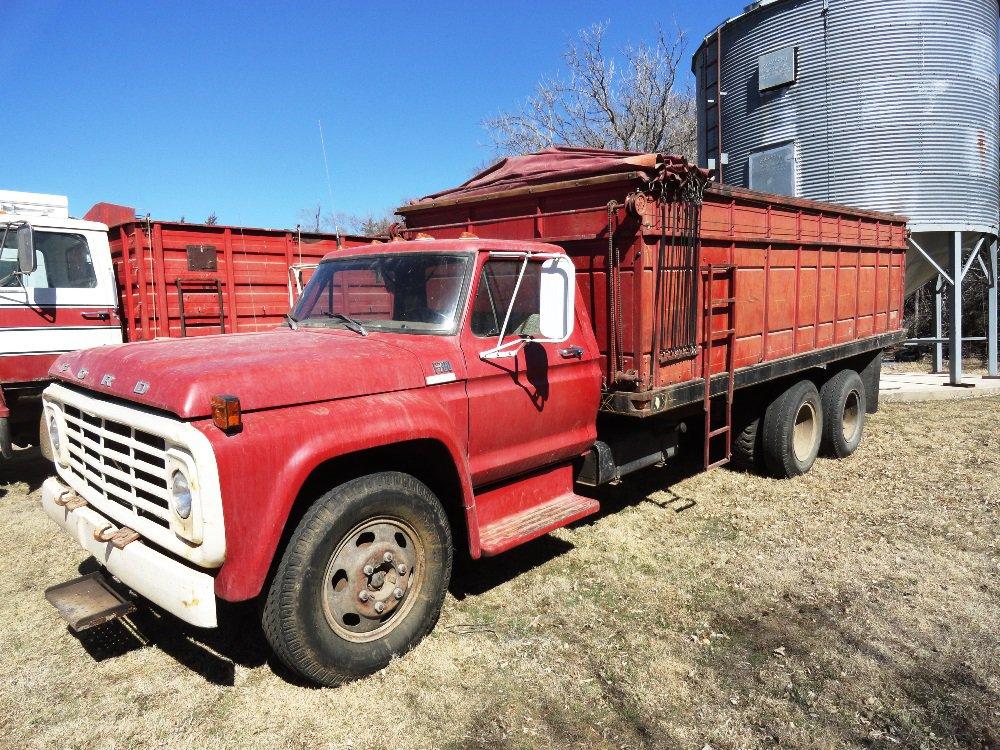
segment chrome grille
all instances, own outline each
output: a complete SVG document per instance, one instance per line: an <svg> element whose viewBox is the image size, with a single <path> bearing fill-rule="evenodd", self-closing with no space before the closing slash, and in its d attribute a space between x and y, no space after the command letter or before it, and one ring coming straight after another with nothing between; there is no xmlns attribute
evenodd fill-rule
<svg viewBox="0 0 1000 750"><path fill-rule="evenodd" d="M138 515L162 526L169 527L169 503L170 495L166 456L166 444L163 438L116 421L105 418L66 404L64 413L67 430L69 469L91 488L107 500L118 504Z"/></svg>

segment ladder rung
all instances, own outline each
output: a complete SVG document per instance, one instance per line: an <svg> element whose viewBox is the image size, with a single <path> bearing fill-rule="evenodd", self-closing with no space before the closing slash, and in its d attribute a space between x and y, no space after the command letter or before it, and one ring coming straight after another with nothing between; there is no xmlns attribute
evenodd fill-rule
<svg viewBox="0 0 1000 750"><path fill-rule="evenodd" d="M726 464L730 462L730 458L726 457L715 462L709 464L705 469L707 471L718 467Z"/></svg>
<svg viewBox="0 0 1000 750"><path fill-rule="evenodd" d="M710 335L713 342L719 339L727 337L732 335L735 333L735 329L729 328L731 329L726 329L714 331L710 331Z"/></svg>
<svg viewBox="0 0 1000 750"><path fill-rule="evenodd" d="M730 427L727 425L713 430L709 433L709 437L712 438L722 435L730 431Z"/></svg>
<svg viewBox="0 0 1000 750"><path fill-rule="evenodd" d="M703 274L709 274L710 272L714 275L724 273L728 273L736 267L730 264L721 264L708 267L704 267L701 269Z"/></svg>
<svg viewBox="0 0 1000 750"><path fill-rule="evenodd" d="M736 300L735 298L723 298L725 299L713 300L712 305L713 309L723 308L735 304Z"/></svg>

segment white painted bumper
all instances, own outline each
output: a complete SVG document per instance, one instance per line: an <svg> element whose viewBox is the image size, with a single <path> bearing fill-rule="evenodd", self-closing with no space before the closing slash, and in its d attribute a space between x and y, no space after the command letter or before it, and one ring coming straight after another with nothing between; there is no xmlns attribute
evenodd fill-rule
<svg viewBox="0 0 1000 750"><path fill-rule="evenodd" d="M169 557L149 546L140 539L120 549L94 539L94 531L109 525L105 517L86 506L70 511L56 504L55 499L69 488L52 476L43 483L41 504L45 512L114 576L131 589L168 612L187 622L199 627L211 628L217 625L216 602L213 577Z"/></svg>

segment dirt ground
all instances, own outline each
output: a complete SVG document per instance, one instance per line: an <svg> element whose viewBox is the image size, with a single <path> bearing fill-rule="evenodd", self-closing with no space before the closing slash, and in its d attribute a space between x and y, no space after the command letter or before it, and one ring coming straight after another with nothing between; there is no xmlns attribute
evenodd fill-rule
<svg viewBox="0 0 1000 750"><path fill-rule="evenodd" d="M767 748L1000 748L1000 523L1000 397L958 401L888 405L872 419L861 451L844 462L821 460L807 477L777 482L725 470L699 475L679 469L662 470L602 496L602 514L491 561L460 564L437 630L411 654L369 679L337 689L305 688L271 662L249 606L227 609L221 630L205 633L141 610L128 622L74 638L42 597L43 588L92 569L84 555L37 508L38 489L48 467L27 456L1 471L0 502L8 522L0 550L0 747L336 748Z"/></svg>

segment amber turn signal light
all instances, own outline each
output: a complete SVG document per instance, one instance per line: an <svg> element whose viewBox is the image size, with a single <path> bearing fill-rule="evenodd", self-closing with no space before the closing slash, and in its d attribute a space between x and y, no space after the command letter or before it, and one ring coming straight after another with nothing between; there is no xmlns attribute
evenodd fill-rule
<svg viewBox="0 0 1000 750"><path fill-rule="evenodd" d="M212 418L215 425L221 430L227 433L232 433L241 429L242 425L241 405L238 397L229 395L215 395L211 401Z"/></svg>

